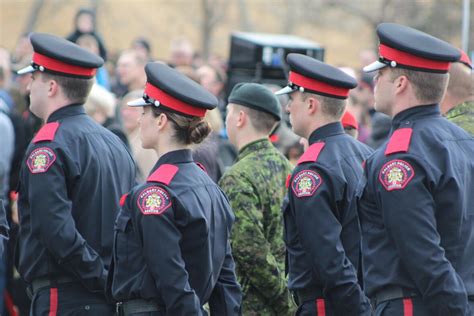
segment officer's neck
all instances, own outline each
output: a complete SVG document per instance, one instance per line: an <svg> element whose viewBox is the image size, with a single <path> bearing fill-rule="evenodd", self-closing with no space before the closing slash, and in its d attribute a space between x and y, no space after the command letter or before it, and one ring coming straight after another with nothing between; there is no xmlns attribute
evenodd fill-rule
<svg viewBox="0 0 474 316"><path fill-rule="evenodd" d="M72 104L75 103L67 98L62 96L56 96L58 97L48 99L48 101L44 113L40 113L39 115L35 113L34 114L41 118L44 122L47 122L48 118L55 112L62 108Z"/></svg>
<svg viewBox="0 0 474 316"><path fill-rule="evenodd" d="M156 144L154 148L153 148L157 155L158 159L159 159L164 155L169 152L179 150L186 149L189 147L187 146L182 144L178 144L175 140L171 139L159 139Z"/></svg>
<svg viewBox="0 0 474 316"><path fill-rule="evenodd" d="M316 115L314 118L310 119L307 125L306 124L307 127L302 135L298 135L307 139L308 139L314 131L328 124L333 123L339 121L338 119L331 117L323 115Z"/></svg>

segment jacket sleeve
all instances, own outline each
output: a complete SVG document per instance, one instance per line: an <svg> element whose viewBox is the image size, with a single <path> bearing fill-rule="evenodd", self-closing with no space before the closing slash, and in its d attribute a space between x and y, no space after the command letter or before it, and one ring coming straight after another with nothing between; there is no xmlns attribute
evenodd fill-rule
<svg viewBox="0 0 474 316"><path fill-rule="evenodd" d="M185 268L185 263L182 257L180 247L181 233L175 223L175 211L176 205L172 204L170 207L159 214L144 215L140 210L135 210L139 217L139 222L142 241L143 239L143 251L145 259L152 274L157 288L165 304L167 315L201 315L201 302L189 283L189 276Z"/></svg>
<svg viewBox="0 0 474 316"><path fill-rule="evenodd" d="M7 221L6 216L6 211L4 207L3 200L0 199L0 257L3 256L4 246L5 241L7 241L9 236L8 237L8 232L9 230Z"/></svg>
<svg viewBox="0 0 474 316"><path fill-rule="evenodd" d="M104 265L99 255L85 240L76 229L74 220L72 216L72 203L68 195L68 187L71 183L67 183L65 165L68 157L58 149L46 147L45 148L54 160L50 166L44 172L34 173L26 167L26 183L31 211L31 225L32 233L36 235L42 244L51 254L59 265L73 274L90 290L103 292L105 288L106 272ZM28 158L26 163L32 163Z"/></svg>
<svg viewBox="0 0 474 316"><path fill-rule="evenodd" d="M292 179L290 191L290 202L293 206L300 242L312 265L317 276L324 283L324 290L329 300L333 302L338 315L370 315L370 305L358 283L356 270L346 255L340 237L342 227L335 215L336 209L335 190L341 190L337 183L331 181L329 177L313 165L306 170L301 171ZM299 182L298 174L306 172L308 176L300 179L312 178L312 182Z"/></svg>
<svg viewBox="0 0 474 316"><path fill-rule="evenodd" d="M259 198L255 191L255 189L245 178L238 178L231 175L226 175L220 180L219 184L228 197L236 218L232 231L232 240L233 254L238 267L239 279L242 284L249 284L261 294L267 301L271 305L276 307L280 305L280 308L274 308L287 313L288 305L288 301L283 298L287 297L286 279L284 273L272 252L270 243L265 236L264 231L262 210L259 209ZM246 289L244 285L244 293Z"/></svg>
<svg viewBox="0 0 474 316"><path fill-rule="evenodd" d="M210 312L212 316L222 316L241 315L241 311L242 295L240 286L237 281L235 273L235 264L232 255L232 250L229 242L227 246L225 259L216 284L211 294L209 301Z"/></svg>
<svg viewBox="0 0 474 316"><path fill-rule="evenodd" d="M415 283L418 290L422 293L424 302L433 315L465 315L468 307L466 290L462 280L446 257L445 252L440 243L440 236L438 232L435 214L435 202L429 188L430 180L429 172L413 159L401 156L397 159L413 169L413 178L407 182L406 186L402 189L390 190L385 189L380 179L375 179L378 207L383 213L383 220L389 235L397 247L401 261ZM376 176L380 178L379 171Z"/></svg>

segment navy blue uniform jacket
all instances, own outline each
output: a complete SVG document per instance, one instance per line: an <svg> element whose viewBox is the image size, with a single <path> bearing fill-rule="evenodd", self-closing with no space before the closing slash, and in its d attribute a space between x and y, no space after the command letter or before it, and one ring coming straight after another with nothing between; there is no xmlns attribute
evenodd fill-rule
<svg viewBox="0 0 474 316"><path fill-rule="evenodd" d="M370 305L359 284L358 273L360 266L361 237L355 199L356 189L363 172L362 163L372 152L370 148L347 135L338 121L319 128L312 133L309 139L310 146L300 159L288 183L288 201L283 206L285 229L285 242L287 247L289 275L289 290L299 290L316 288L322 290L338 315L370 315Z"/></svg>
<svg viewBox="0 0 474 316"><path fill-rule="evenodd" d="M58 110L51 114L46 125L39 131L28 148L21 168L18 206L20 218L19 253L19 272L27 283L39 278L50 278L69 277L79 281L91 291L105 292L105 283L112 253L114 221L119 209L120 196L129 190L135 183L135 166L129 152L119 138L87 116L82 105L69 105Z"/></svg>
<svg viewBox="0 0 474 316"><path fill-rule="evenodd" d="M111 291L115 300L122 301L141 298L154 301L165 310L166 315L201 315L203 305L208 301L212 315L240 315L241 291L235 275L235 266L229 241L234 216L227 199L222 191L197 164L193 161L191 151L183 149L166 153L158 161L145 183L134 188L127 196L122 199L123 205L116 221L115 232L113 278Z"/></svg>
<svg viewBox="0 0 474 316"><path fill-rule="evenodd" d="M365 173L367 180L361 187L359 210L363 236L364 272L367 292L370 298L386 285L406 287L418 291L432 315L470 315L466 296L474 294L474 139L463 130L441 116L438 105L426 105L412 108L399 113L394 117L392 125L393 133L389 141L367 160Z"/></svg>

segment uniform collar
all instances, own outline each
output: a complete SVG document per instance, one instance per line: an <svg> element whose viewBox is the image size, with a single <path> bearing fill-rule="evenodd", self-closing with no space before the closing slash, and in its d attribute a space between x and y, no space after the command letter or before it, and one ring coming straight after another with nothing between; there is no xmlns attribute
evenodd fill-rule
<svg viewBox="0 0 474 316"><path fill-rule="evenodd" d="M62 107L51 114L48 118L47 123L49 123L57 121L63 118L78 115L85 114L85 110L82 104L72 104Z"/></svg>
<svg viewBox="0 0 474 316"><path fill-rule="evenodd" d="M243 158L251 153L262 150L272 148L273 146L271 142L270 142L268 138L263 138L249 143L240 149L238 156L236 160L237 161L241 160Z"/></svg>
<svg viewBox="0 0 474 316"><path fill-rule="evenodd" d="M422 105L410 108L401 112L394 116L392 123L392 129L396 129L400 126L402 122L409 124L411 120L416 120L424 118L431 117L440 116L440 110L438 104L431 104L427 105Z"/></svg>
<svg viewBox="0 0 474 316"><path fill-rule="evenodd" d="M179 149L181 150L177 150L169 152L160 157L159 159L153 168L150 173L151 174L162 165L165 164L175 164L189 162L193 162L194 160L193 159L191 150L187 149Z"/></svg>
<svg viewBox="0 0 474 316"><path fill-rule="evenodd" d="M309 144L312 144L320 140L322 140L328 137L340 134L344 134L344 130L342 124L339 122L333 122L320 127L312 132L309 138Z"/></svg>

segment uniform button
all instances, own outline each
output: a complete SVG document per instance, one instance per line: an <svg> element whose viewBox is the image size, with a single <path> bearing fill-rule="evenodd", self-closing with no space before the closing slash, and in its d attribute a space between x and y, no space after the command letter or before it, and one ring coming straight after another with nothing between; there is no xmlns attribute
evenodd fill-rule
<svg viewBox="0 0 474 316"><path fill-rule="evenodd" d="M83 308L85 308L85 310L90 310L90 305L87 305Z"/></svg>

